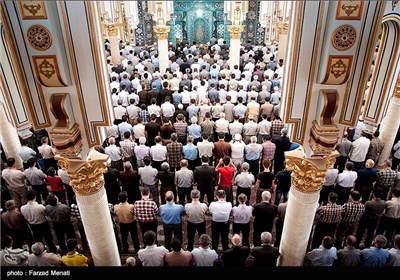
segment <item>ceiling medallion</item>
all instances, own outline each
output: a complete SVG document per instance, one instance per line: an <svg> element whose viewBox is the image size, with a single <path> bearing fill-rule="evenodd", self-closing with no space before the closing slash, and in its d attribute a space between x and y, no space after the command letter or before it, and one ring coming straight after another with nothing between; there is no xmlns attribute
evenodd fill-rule
<svg viewBox="0 0 400 280"><path fill-rule="evenodd" d="M33 25L28 29L27 34L27 39L31 46L37 50L42 51L44 51L51 47L52 41L52 37L48 29L41 25Z"/></svg>
<svg viewBox="0 0 400 280"><path fill-rule="evenodd" d="M337 28L333 33L331 39L333 45L337 50L342 51L349 49L353 46L356 40L356 31L352 26L348 25L342 25Z"/></svg>

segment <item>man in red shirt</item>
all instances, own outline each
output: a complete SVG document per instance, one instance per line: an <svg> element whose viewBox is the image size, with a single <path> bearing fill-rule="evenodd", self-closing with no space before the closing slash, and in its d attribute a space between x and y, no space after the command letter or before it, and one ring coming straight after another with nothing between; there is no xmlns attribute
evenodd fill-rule
<svg viewBox="0 0 400 280"><path fill-rule="evenodd" d="M227 202L231 202L233 206L233 199L232 184L234 173L235 175L236 168L231 159L229 156L224 156L224 157L220 159L217 166L216 167L216 172L220 174L219 178L218 189L222 189L225 190L226 196L226 200Z"/></svg>

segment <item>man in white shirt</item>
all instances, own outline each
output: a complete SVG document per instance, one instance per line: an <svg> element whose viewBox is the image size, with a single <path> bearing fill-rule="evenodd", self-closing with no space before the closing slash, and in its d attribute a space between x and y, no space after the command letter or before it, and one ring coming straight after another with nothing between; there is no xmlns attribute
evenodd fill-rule
<svg viewBox="0 0 400 280"><path fill-rule="evenodd" d="M109 146L105 148L105 153L110 157L111 161L111 167L121 171L123 170L122 167L122 159L120 147L117 147L115 143L116 143L115 139L116 138L110 137L108 141L109 141Z"/></svg>
<svg viewBox="0 0 400 280"><path fill-rule="evenodd" d="M114 115L116 122L117 120L117 125L122 122L122 116L127 114L126 109L126 108L122 106L122 100L119 99L118 102L118 106L116 107L114 107Z"/></svg>
<svg viewBox="0 0 400 280"><path fill-rule="evenodd" d="M25 185L25 181L26 177L25 177L24 173L17 169L15 165L15 158L11 157L7 159L7 167L9 168L3 170L1 174L2 178L6 181L8 189L12 199L15 201L16 208L19 208L27 202L27 186Z"/></svg>
<svg viewBox="0 0 400 280"><path fill-rule="evenodd" d="M164 246L157 246L156 241L156 234L152 231L146 231L143 238L146 246L145 249L140 249L138 253L138 257L140 260L142 264L142 266L160 266L160 267L164 266L164 258L168 251Z"/></svg>
<svg viewBox="0 0 400 280"><path fill-rule="evenodd" d="M161 106L161 113L163 117L172 118L174 113L175 113L175 106L169 102L171 101L171 100L169 96L167 96L165 97L165 101Z"/></svg>
<svg viewBox="0 0 400 280"><path fill-rule="evenodd" d="M247 194L241 193L237 198L239 205L234 207L233 207L232 211L233 219L233 234L238 234L242 233L243 246L249 246L250 221L250 220L252 216L252 206L246 205L247 198Z"/></svg>
<svg viewBox="0 0 400 280"><path fill-rule="evenodd" d="M191 251L193 258L193 264L194 266L205 267L211 267L215 264L214 263L218 258L218 254L217 254L215 249L211 249L210 246L211 241L210 237L206 234L202 234L199 238L199 241L200 247L196 248Z"/></svg>
<svg viewBox="0 0 400 280"><path fill-rule="evenodd" d="M36 152L28 146L28 144L27 140L23 139L21 142L21 148L19 148L17 152L23 162L24 169L26 169L30 166L27 165L27 163L30 158L36 158Z"/></svg>
<svg viewBox="0 0 400 280"><path fill-rule="evenodd" d="M228 249L229 237L228 238L229 232L229 221L230 215L232 208L232 204L226 201L226 192L222 189L220 189L216 192L217 200L210 203L209 210L212 215L212 247L218 250L219 239L221 235L223 251L226 251Z"/></svg>
<svg viewBox="0 0 400 280"><path fill-rule="evenodd" d="M348 199L351 191L357 178L357 172L353 171L354 165L352 162L347 162L345 166L345 170L341 173L338 176L336 180L335 192L338 194L338 199L337 204L342 205L348 202Z"/></svg>
<svg viewBox="0 0 400 280"><path fill-rule="evenodd" d="M361 168L362 167L369 149L370 145L370 140L365 136L367 135L365 131L361 131L361 137L351 143L351 149L349 155L349 160L354 163L354 168L352 169L356 172L358 172Z"/></svg>

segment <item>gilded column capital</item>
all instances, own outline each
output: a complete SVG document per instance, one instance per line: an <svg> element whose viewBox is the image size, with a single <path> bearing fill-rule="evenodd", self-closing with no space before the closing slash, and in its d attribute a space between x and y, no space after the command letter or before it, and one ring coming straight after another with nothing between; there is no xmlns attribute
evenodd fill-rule
<svg viewBox="0 0 400 280"><path fill-rule="evenodd" d="M286 168L292 171L291 178L292 176L292 184L295 188L301 192L306 193L315 193L320 191L325 181L326 171L334 165L336 158L339 154L336 150L328 155L318 156L314 156L307 158L302 147L295 150L286 152L285 151Z"/></svg>
<svg viewBox="0 0 400 280"><path fill-rule="evenodd" d="M170 27L168 26L154 26L154 32L156 33L158 40L164 40L168 39L168 34L170 31Z"/></svg>
<svg viewBox="0 0 400 280"><path fill-rule="evenodd" d="M394 97L400 98L400 74L397 80L396 87L395 85L395 90L393 94Z"/></svg>
<svg viewBox="0 0 400 280"><path fill-rule="evenodd" d="M242 32L244 31L244 26L242 25L231 25L227 27L227 28L230 34L231 39L241 39Z"/></svg>
<svg viewBox="0 0 400 280"><path fill-rule="evenodd" d="M91 195L97 193L104 185L104 178L103 174L107 171L107 162L109 158L107 155L98 152L92 149L88 157L87 161L76 159L68 159L58 156L55 157L59 162L60 166L64 169L66 169L69 176L71 180L70 183L75 193L84 196Z"/></svg>
<svg viewBox="0 0 400 280"><path fill-rule="evenodd" d="M289 25L289 23L287 22L279 22L278 25L278 34L281 35L288 35Z"/></svg>
<svg viewBox="0 0 400 280"><path fill-rule="evenodd" d="M105 25L107 32L108 36L117 36L118 34L118 29L120 25L121 24L107 24Z"/></svg>

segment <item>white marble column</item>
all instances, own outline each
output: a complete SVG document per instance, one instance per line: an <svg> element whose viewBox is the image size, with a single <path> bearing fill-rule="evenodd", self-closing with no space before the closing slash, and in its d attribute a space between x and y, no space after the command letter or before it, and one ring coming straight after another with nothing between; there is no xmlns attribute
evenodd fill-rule
<svg viewBox="0 0 400 280"><path fill-rule="evenodd" d="M121 266L121 261L117 245L106 194L104 186L104 178L103 174L107 171L107 161L109 157L92 149L86 161L77 159L68 159L56 156L62 168L66 168L71 179L70 183L76 195L77 202L92 256L95 266Z"/></svg>
<svg viewBox="0 0 400 280"><path fill-rule="evenodd" d="M170 30L169 26L162 25L158 25L154 27L154 30L156 34L158 39L158 44L157 42L158 48L159 59L160 67L160 74L164 74L167 67L168 69L169 64L168 49L168 34Z"/></svg>
<svg viewBox="0 0 400 280"><path fill-rule="evenodd" d="M287 53L288 35L288 30L289 26L288 22L280 22L278 25L278 42L279 40L278 48L277 61L278 63L279 59L285 59L286 51Z"/></svg>
<svg viewBox="0 0 400 280"><path fill-rule="evenodd" d="M397 128L399 127L400 123L400 76L399 76L395 87L395 91L392 97L389 102L388 108L386 114L381 123L380 128L380 137L383 141L385 143L384 148L379 158L378 166L379 170L383 168L384 161L389 158L394 142L397 132Z"/></svg>
<svg viewBox="0 0 400 280"><path fill-rule="evenodd" d="M230 65L230 69L234 69L234 66L237 65L239 66L240 60L240 56L241 36L245 26L242 25L232 25L227 27L230 34L230 44L229 53Z"/></svg>
<svg viewBox="0 0 400 280"><path fill-rule="evenodd" d="M21 146L18 135L17 130L8 122L5 111L4 105L0 103L0 142L3 148L3 150L7 158L15 158L15 164L17 169L23 169L23 165L21 159L17 153L18 150Z"/></svg>
<svg viewBox="0 0 400 280"><path fill-rule="evenodd" d="M120 53L118 35L118 29L119 25L117 24L110 24L106 26L108 38L110 42L110 48L113 66L114 65L116 66L119 62L120 64Z"/></svg>
<svg viewBox="0 0 400 280"><path fill-rule="evenodd" d="M315 213L318 206L319 192L323 185L328 167L334 164L336 152L331 155L306 158L302 147L293 151L285 152L286 164L287 168L292 171L292 185L289 194L282 235L280 246L280 251L281 255L278 260L278 266L302 266L304 259L311 230L313 225Z"/></svg>

